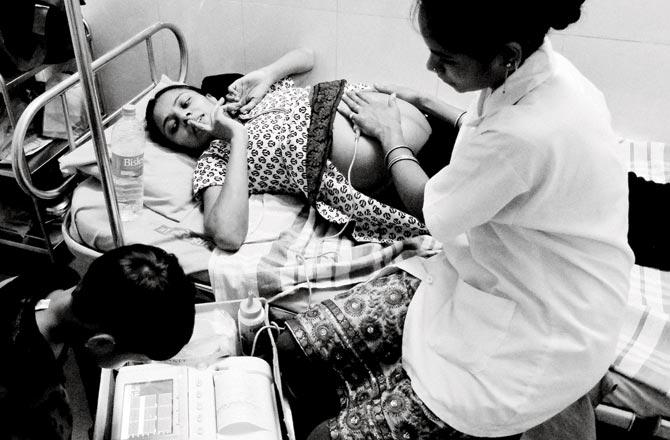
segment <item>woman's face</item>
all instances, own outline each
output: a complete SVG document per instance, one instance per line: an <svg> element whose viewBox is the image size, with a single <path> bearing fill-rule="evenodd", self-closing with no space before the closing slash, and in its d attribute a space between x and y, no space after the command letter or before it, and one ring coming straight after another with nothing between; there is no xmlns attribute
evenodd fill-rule
<svg viewBox="0 0 670 440"><path fill-rule="evenodd" d="M495 72L492 66L494 62L488 63L482 62L475 58L465 54L451 52L445 49L435 40L431 36L425 26L424 20L419 19L421 33L426 44L430 51L430 55L426 64L427 69L434 71L442 81L460 93L479 90L490 87L494 88L498 86Z"/></svg>
<svg viewBox="0 0 670 440"><path fill-rule="evenodd" d="M157 99L153 113L154 121L161 132L167 139L176 144L189 149L200 149L207 145L211 139L211 135L192 126L188 121L194 120L206 124L210 124L210 115L215 103L213 98L204 96L196 91L184 88L177 88L166 91Z"/></svg>

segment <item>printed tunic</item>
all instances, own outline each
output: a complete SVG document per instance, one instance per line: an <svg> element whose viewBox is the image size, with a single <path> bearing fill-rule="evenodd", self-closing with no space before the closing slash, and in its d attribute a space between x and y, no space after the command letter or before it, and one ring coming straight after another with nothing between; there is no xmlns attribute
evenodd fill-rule
<svg viewBox="0 0 670 440"><path fill-rule="evenodd" d="M310 88L295 88L293 81L289 78L274 84L266 95L245 119L249 137L247 158L250 193L276 193L308 196L307 142L310 125L316 122L311 120ZM366 196L352 187L344 175L327 159L315 203L315 207L321 216L330 221L341 224L351 221L355 222L352 234L353 238L360 241L391 242L427 233L424 225L411 215ZM211 186L224 184L230 149L228 143L215 139L199 159L194 172L193 191L196 197L200 197L203 190ZM366 87L361 84L346 84L345 91L360 90Z"/></svg>

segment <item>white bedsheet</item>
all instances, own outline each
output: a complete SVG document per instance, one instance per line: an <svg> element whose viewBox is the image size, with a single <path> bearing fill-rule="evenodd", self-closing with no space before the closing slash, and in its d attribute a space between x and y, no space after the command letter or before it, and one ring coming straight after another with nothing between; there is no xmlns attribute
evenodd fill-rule
<svg viewBox="0 0 670 440"><path fill-rule="evenodd" d="M208 270L209 260L215 247L203 234L203 217L199 205L194 205L181 221L176 221L145 207L135 221L123 222L124 244L141 243L158 246L176 255L187 274ZM95 178L89 178L74 190L71 210L72 222L69 234L78 242L92 249L103 252L113 248L114 244L100 184ZM277 238L283 229L289 228L302 208L302 202L290 196L265 194L251 196L249 210L249 232L245 243L239 253L240 258L255 254L263 244L270 243Z"/></svg>

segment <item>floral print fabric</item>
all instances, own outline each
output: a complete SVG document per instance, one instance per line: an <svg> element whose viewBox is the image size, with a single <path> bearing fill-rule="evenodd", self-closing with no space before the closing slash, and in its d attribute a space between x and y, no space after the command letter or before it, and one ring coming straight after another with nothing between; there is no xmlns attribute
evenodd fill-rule
<svg viewBox="0 0 670 440"><path fill-rule="evenodd" d="M327 300L287 322L287 326L307 357L317 362L330 365L341 378L342 387L338 391L342 408L337 417L328 421L331 439L434 439L471 438L447 426L425 406L412 390L410 381L401 364L402 330L408 306L421 280L405 272L399 271L362 284L331 300Z"/></svg>
<svg viewBox="0 0 670 440"><path fill-rule="evenodd" d="M248 151L249 185L250 193L275 193L301 195L307 200L310 195L309 185L314 179L308 166L308 139L310 130L323 130L324 120L312 121L310 94L313 88L295 88L292 79L285 79L275 84L246 119L245 125L249 135ZM313 204L321 216L332 222L342 224L352 221L354 225L352 233L353 238L359 241L390 242L428 233L424 225L413 216L364 195L351 186L344 175L326 158L317 193ZM198 197L206 187L224 184L229 153L229 144L220 140L214 140L198 160L193 179L193 192ZM329 97L338 101L329 106L335 109L341 95L328 92L327 96L319 95L312 99L323 101ZM347 84L343 87L348 91L365 89L365 84ZM319 118L333 118L332 113Z"/></svg>

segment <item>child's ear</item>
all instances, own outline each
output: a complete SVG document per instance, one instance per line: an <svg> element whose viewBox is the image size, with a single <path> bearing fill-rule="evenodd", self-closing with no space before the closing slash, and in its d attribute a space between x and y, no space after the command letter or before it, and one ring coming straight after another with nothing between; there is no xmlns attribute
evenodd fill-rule
<svg viewBox="0 0 670 440"><path fill-rule="evenodd" d="M89 351L97 357L107 356L111 355L114 351L116 347L116 343L115 339L112 335L104 333L98 333L91 337L86 341L85 346Z"/></svg>

